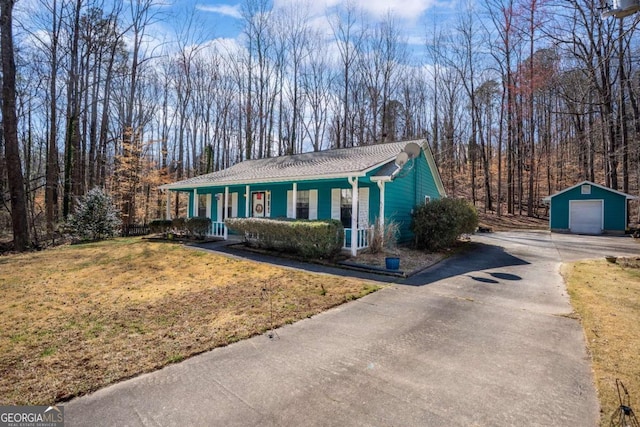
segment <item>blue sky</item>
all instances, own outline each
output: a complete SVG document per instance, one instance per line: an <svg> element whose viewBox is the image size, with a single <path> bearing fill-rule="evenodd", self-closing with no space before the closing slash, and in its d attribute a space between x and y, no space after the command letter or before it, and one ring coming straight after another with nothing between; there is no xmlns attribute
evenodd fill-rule
<svg viewBox="0 0 640 427"><path fill-rule="evenodd" d="M460 2L452 0L351 0L352 4L362 11L364 17L372 22L379 20L390 11L402 29L405 36L410 44L423 45L426 31L433 28L433 20L442 21L454 19ZM242 25L241 8L242 0L175 0L171 2L165 2L164 9L171 18L164 25L180 25L180 20L191 11L195 11L196 20L206 27L205 32L212 34L215 38L236 38L240 32ZM326 25L329 32L329 25L326 19L337 7L344 6L347 2L340 0L311 0L308 5L311 17L318 25ZM301 5L307 0L273 0L273 8L279 8L288 7L292 5Z"/></svg>

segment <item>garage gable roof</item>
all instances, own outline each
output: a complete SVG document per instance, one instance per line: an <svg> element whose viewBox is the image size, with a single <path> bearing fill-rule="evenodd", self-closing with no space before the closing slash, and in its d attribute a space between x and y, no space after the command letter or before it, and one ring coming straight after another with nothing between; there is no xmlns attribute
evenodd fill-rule
<svg viewBox="0 0 640 427"><path fill-rule="evenodd" d="M579 183L547 197L543 198L544 201L550 201L554 197L558 196L581 186L586 184L591 185L624 197L629 200L630 199L638 199L638 197L621 192L593 182L586 180Z"/></svg>

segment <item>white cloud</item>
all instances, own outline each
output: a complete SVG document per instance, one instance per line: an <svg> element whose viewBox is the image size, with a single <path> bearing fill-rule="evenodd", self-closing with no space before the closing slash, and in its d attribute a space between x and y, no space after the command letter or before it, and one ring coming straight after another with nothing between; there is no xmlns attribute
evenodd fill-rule
<svg viewBox="0 0 640 427"><path fill-rule="evenodd" d="M231 17L236 19L240 19L242 17L240 7L239 5L208 5L196 4L196 10L205 12L209 12Z"/></svg>
<svg viewBox="0 0 640 427"><path fill-rule="evenodd" d="M376 18L380 18L390 12L397 18L411 20L416 20L428 9L438 5L438 0L351 0L351 4L356 8ZM313 14L321 13L328 9L345 5L344 0L326 0L325 2L317 1L311 2ZM300 0L276 0L273 5L276 7L289 3L297 4Z"/></svg>
<svg viewBox="0 0 640 427"><path fill-rule="evenodd" d="M432 7L436 4L436 0L355 0L354 3L358 8L377 17L381 17L390 12L395 16L401 19L413 20L419 18L428 8ZM337 5L340 1L332 0L333 3Z"/></svg>

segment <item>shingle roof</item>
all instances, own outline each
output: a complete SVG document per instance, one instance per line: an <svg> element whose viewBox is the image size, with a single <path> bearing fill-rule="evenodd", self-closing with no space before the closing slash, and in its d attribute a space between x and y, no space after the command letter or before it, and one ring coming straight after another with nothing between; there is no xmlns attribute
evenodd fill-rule
<svg viewBox="0 0 640 427"><path fill-rule="evenodd" d="M223 170L164 185L160 188L167 189L184 189L214 185L223 185L246 184L261 182L336 178L352 176L362 176L371 170L394 160L398 153L410 142L415 142L422 146L423 140L397 142L298 154L294 155L243 161Z"/></svg>
<svg viewBox="0 0 640 427"><path fill-rule="evenodd" d="M627 199L633 200L638 199L638 197L616 190L610 188L587 180L584 181L564 189L556 193L543 198L543 201L550 201L552 198L565 193L583 185L588 184L619 195L623 196Z"/></svg>

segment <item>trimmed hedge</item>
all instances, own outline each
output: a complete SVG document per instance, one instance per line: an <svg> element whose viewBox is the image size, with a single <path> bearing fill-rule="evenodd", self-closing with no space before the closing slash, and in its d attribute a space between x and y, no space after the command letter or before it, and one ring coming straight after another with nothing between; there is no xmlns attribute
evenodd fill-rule
<svg viewBox="0 0 640 427"><path fill-rule="evenodd" d="M172 219L172 225L171 227L174 232L180 234L186 234L186 226L187 218L182 217L179 217Z"/></svg>
<svg viewBox="0 0 640 427"><path fill-rule="evenodd" d="M149 226L151 233L158 233L167 234L171 232L181 236L200 238L204 238L207 234L209 232L212 220L206 217L198 217L186 218L181 217L168 220L157 219L150 222Z"/></svg>
<svg viewBox="0 0 640 427"><path fill-rule="evenodd" d="M172 225L172 220L171 220L155 219L157 220L152 220L149 224L149 228L151 233L165 233L171 229Z"/></svg>
<svg viewBox="0 0 640 427"><path fill-rule="evenodd" d="M193 236L199 238L204 238L207 234L211 226L211 219L206 217L192 217L186 220L186 228L188 235Z"/></svg>
<svg viewBox="0 0 640 427"><path fill-rule="evenodd" d="M307 259L318 258L331 258L335 256L341 251L344 237L344 229L340 221L334 220L297 220L253 218L227 218L224 223L228 228L244 236L247 243L252 246L292 253Z"/></svg>
<svg viewBox="0 0 640 427"><path fill-rule="evenodd" d="M462 234L475 232L478 225L478 216L475 207L463 199L441 198L416 207L412 219L411 230L415 236L415 241L417 249L438 250L451 246Z"/></svg>

